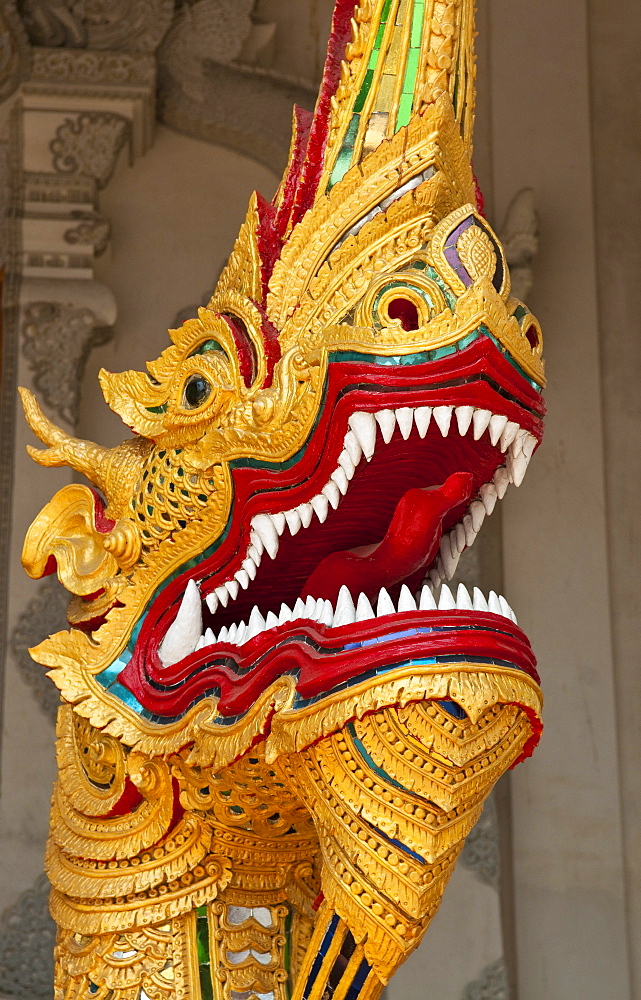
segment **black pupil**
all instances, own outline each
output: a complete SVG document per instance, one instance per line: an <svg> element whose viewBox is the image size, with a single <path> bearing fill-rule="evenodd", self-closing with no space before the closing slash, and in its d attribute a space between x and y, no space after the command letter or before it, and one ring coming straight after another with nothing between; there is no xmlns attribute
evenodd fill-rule
<svg viewBox="0 0 641 1000"><path fill-rule="evenodd" d="M194 375L187 381L184 392L186 402L189 407L194 408L199 406L206 400L210 393L211 387L208 381L202 375Z"/></svg>

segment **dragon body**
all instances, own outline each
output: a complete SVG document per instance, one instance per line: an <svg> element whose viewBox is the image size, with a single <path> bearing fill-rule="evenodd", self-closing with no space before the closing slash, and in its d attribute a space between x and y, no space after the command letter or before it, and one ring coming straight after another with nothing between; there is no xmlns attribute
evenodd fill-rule
<svg viewBox="0 0 641 1000"><path fill-rule="evenodd" d="M470 161L474 100L472 0L337 0L323 81L314 115L296 109L289 165L272 204L254 195L233 251L209 305L171 334L171 344L145 373L100 374L105 398L136 435L113 450L73 438L49 422L29 392L22 391L27 418L47 449L31 452L42 465L70 465L92 483L63 488L34 521L25 541L24 565L33 577L56 571L70 594L70 631L51 636L32 652L61 690L56 784L47 862L58 926L56 997L302 1000L374 998L426 931L463 843L498 776L532 751L540 732L541 695L532 650L503 597L447 588L460 557L511 483L519 485L544 429L542 338L536 318L512 294L503 249L481 211Z"/></svg>

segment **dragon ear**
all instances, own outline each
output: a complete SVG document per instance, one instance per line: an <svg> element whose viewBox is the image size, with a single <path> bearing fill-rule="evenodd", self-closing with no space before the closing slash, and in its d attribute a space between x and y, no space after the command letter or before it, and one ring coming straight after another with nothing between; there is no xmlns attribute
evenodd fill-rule
<svg viewBox="0 0 641 1000"><path fill-rule="evenodd" d="M141 372L133 371L114 373L101 369L98 376L104 398L111 409L119 415L128 428L140 435L154 441L165 429L163 419L166 408L167 396L164 385L152 382L149 376Z"/></svg>

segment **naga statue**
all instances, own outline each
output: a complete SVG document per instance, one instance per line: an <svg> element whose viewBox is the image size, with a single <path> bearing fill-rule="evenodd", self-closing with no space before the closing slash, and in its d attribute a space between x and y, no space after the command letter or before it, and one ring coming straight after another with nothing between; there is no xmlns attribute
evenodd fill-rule
<svg viewBox="0 0 641 1000"><path fill-rule="evenodd" d="M539 737L542 698L531 648L504 597L449 586L459 561L510 484L520 485L542 434L544 377L540 325L524 304L512 297L504 252L484 213L471 165L475 97L474 0L336 0L323 80L314 114L295 108L289 162L272 203L254 194L236 243L210 302L170 335L171 343L143 372L100 373L103 396L135 435L111 450L70 436L48 420L29 391L22 391L27 420L46 448L28 450L44 466L69 465L92 485L68 484L45 506L28 531L22 560L32 578L55 572L70 594L69 629L46 639L31 652L60 689L55 785L46 866L52 885L51 910L59 929L56 952L56 1000L374 1000L427 930L464 842L499 776L531 753Z"/></svg>

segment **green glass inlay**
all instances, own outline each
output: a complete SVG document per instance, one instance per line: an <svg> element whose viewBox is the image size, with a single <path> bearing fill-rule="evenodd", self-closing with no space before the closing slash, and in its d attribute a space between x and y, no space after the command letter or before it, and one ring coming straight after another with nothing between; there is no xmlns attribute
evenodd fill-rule
<svg viewBox="0 0 641 1000"><path fill-rule="evenodd" d="M227 353L220 343L217 340L211 339L206 341L194 350L189 356L192 357L197 355L201 355L209 351L216 350L225 354Z"/></svg>
<svg viewBox="0 0 641 1000"><path fill-rule="evenodd" d="M353 154L353 149L357 134L360 121L360 115L354 112L341 149L339 153L329 181L328 190L332 188L337 182L341 180L348 170L351 165Z"/></svg>
<svg viewBox="0 0 641 1000"><path fill-rule="evenodd" d="M412 114L413 100L413 93L401 95L396 123L397 129L404 127L409 123Z"/></svg>
<svg viewBox="0 0 641 1000"><path fill-rule="evenodd" d="M374 73L373 69L368 69L366 74L360 91L353 108L354 113L360 113L363 109L368 94L372 83Z"/></svg>
<svg viewBox="0 0 641 1000"><path fill-rule="evenodd" d="M160 414L167 412L167 402L161 405L156 407L146 407L145 409L149 412Z"/></svg>
<svg viewBox="0 0 641 1000"><path fill-rule="evenodd" d="M209 933L207 916L206 911L206 907L203 907L206 913L202 916L198 915L196 931L197 940L198 960L200 965L208 964L210 960L209 947Z"/></svg>
<svg viewBox="0 0 641 1000"><path fill-rule="evenodd" d="M383 9L381 16L381 24L385 24L389 18L389 15L392 3L392 0L386 0Z"/></svg>

